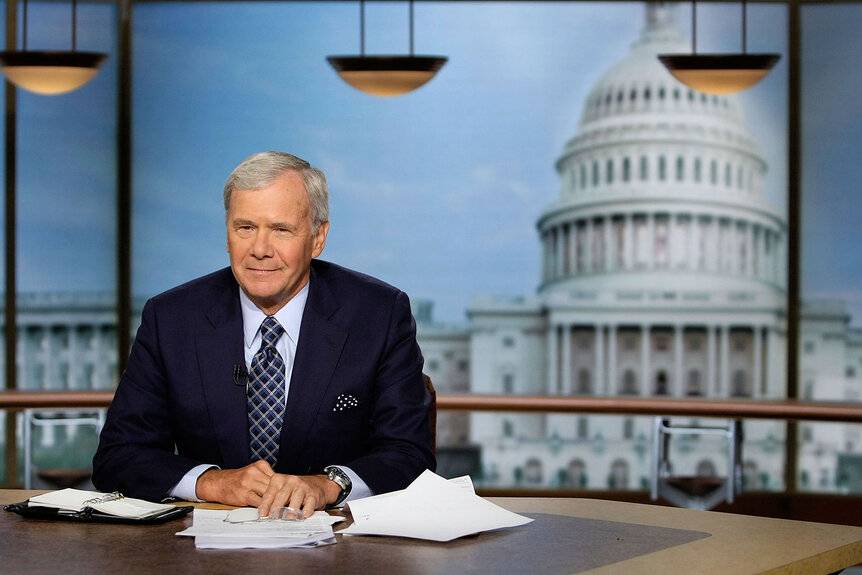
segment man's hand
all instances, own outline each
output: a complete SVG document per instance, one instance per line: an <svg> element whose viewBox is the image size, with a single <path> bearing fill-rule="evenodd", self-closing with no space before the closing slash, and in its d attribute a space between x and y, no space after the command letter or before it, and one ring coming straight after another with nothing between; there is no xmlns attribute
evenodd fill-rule
<svg viewBox="0 0 862 575"><path fill-rule="evenodd" d="M267 516L271 509L286 506L301 510L305 518L310 516L316 510L323 510L328 503L335 502L341 490L339 486L325 475L300 476L280 474L275 474L269 478L269 484L258 505L260 516Z"/></svg>
<svg viewBox="0 0 862 575"><path fill-rule="evenodd" d="M238 506L252 506L257 507L261 516L267 516L272 508L288 506L302 511L305 517L310 517L315 510L324 509L327 504L335 502L342 489L325 475L301 476L276 474L267 462L260 460L243 468L226 470L210 469L199 476L196 485L196 494L199 499Z"/></svg>
<svg viewBox="0 0 862 575"><path fill-rule="evenodd" d="M260 460L242 468L224 470L210 469L201 474L197 480L196 487L196 494L199 499L238 506L259 506L275 473L266 461Z"/></svg>

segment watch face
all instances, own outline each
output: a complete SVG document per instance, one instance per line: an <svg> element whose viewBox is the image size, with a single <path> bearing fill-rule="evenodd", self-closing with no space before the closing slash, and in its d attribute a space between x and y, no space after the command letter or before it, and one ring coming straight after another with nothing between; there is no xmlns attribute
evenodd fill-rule
<svg viewBox="0 0 862 575"><path fill-rule="evenodd" d="M333 481L339 485L343 490L349 490L352 486L349 478L343 471L338 468L333 467L329 469L328 474L329 479Z"/></svg>

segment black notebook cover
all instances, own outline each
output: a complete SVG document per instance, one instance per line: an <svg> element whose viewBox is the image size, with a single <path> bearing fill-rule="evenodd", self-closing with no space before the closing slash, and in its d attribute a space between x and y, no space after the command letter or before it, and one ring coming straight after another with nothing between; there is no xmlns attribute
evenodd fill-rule
<svg viewBox="0 0 862 575"><path fill-rule="evenodd" d="M5 506L6 511L13 512L25 518L60 520L83 522L98 522L120 524L134 524L138 525L159 524L184 516L193 510L193 506L179 506L155 515L140 519L121 517L100 512L88 507L79 512L62 510L52 507L30 506L28 501L11 504Z"/></svg>

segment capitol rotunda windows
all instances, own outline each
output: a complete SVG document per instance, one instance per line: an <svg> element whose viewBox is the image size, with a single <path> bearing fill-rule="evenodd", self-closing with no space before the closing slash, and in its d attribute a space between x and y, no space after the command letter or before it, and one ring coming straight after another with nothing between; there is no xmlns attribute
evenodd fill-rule
<svg viewBox="0 0 862 575"><path fill-rule="evenodd" d="M657 182L670 182L681 185L695 184L685 193L694 193L698 185L704 184L703 167L706 162L709 167L708 184L725 189L733 189L739 192L757 193L759 189L755 166L751 165L750 161L742 157L732 160L705 157L690 151L680 154L676 154L670 159L664 154L635 156L637 163L636 181L633 172L633 157L622 151L614 156L567 162L570 167L564 172L565 196L576 197L580 194L588 194L601 192L607 188L629 186L636 182L649 182L653 172ZM650 170L653 163L656 170Z"/></svg>

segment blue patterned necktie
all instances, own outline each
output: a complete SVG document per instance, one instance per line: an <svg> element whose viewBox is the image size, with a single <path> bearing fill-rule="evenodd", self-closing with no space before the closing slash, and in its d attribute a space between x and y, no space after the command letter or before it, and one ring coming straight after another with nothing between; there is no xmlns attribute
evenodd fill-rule
<svg viewBox="0 0 862 575"><path fill-rule="evenodd" d="M247 391L251 461L264 460L274 467L276 463L285 406L285 367L283 359L275 347L275 343L284 332L283 328L273 316L267 316L261 325L262 345L252 360Z"/></svg>

